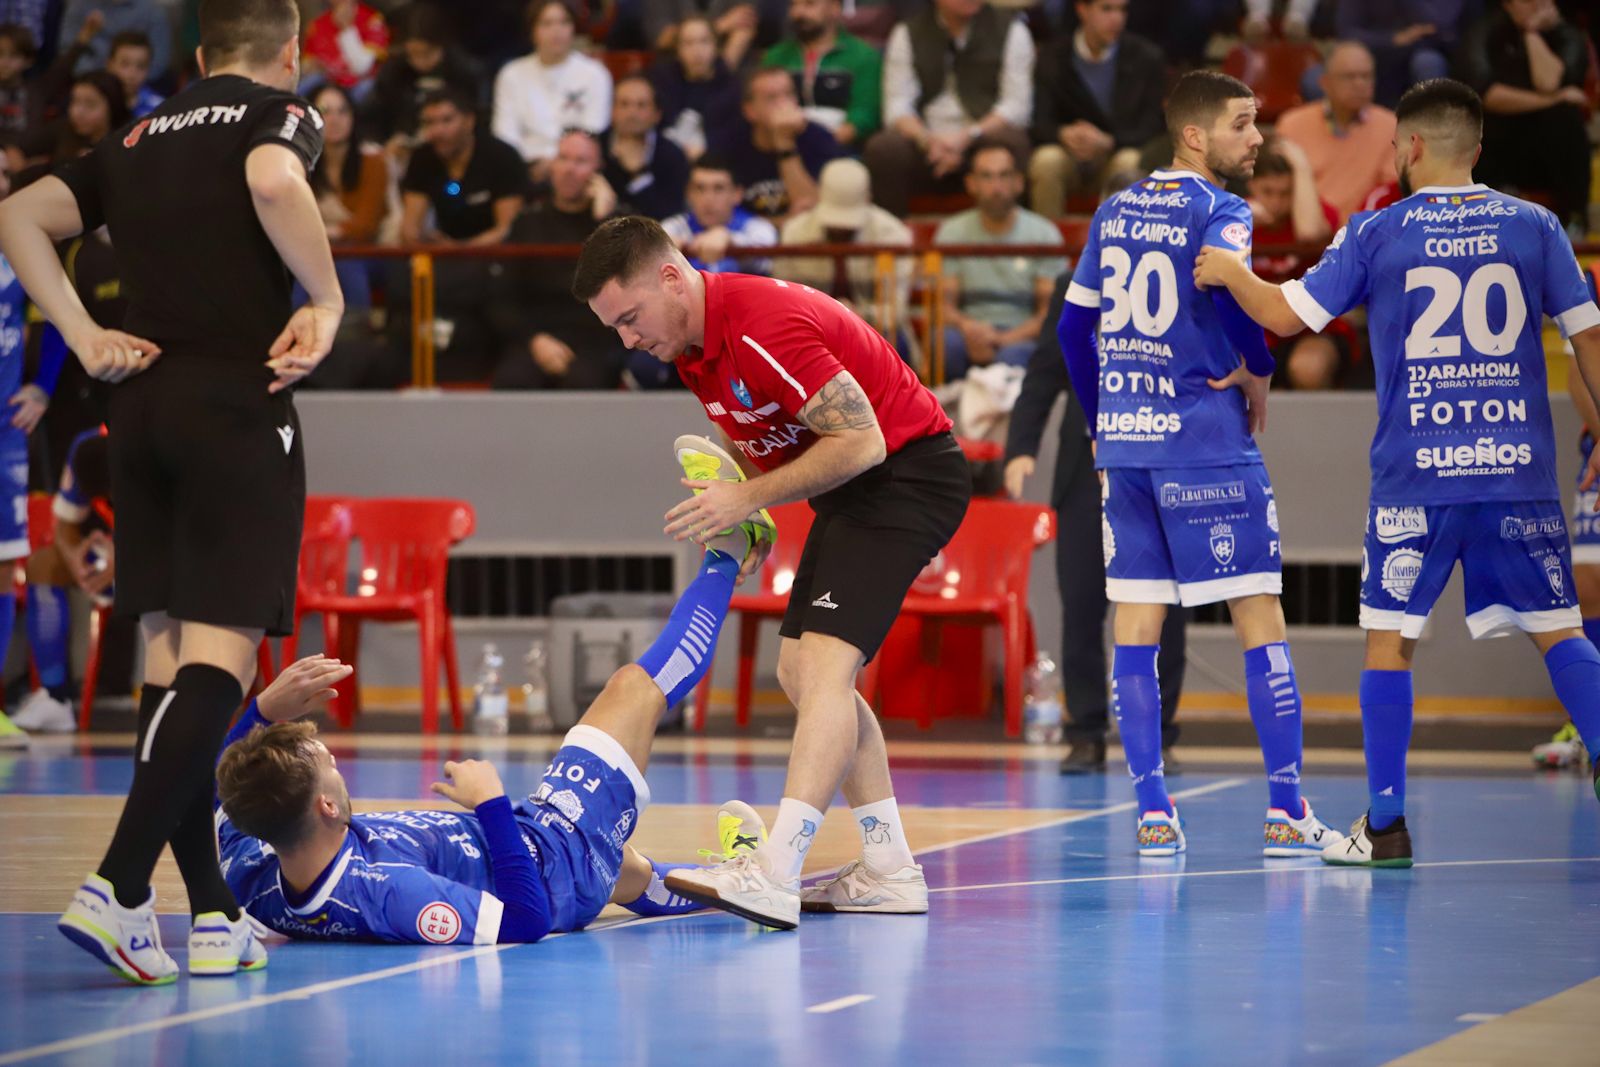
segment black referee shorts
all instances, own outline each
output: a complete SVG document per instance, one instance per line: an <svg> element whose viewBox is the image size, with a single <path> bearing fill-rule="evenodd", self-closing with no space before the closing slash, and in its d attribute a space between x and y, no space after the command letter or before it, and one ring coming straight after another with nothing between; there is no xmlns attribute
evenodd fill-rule
<svg viewBox="0 0 1600 1067"><path fill-rule="evenodd" d="M877 466L810 502L816 517L799 562L781 630L782 637L797 639L809 631L837 637L860 650L867 661L872 660L899 614L904 597L921 571L948 543L964 518L971 496L971 475L966 459L951 433L944 433L912 442Z"/></svg>
<svg viewBox="0 0 1600 1067"><path fill-rule="evenodd" d="M290 393L267 394L263 378L160 364L110 390L110 470L115 511L115 612L135 616L163 610L175 619L238 628L259 628L276 637L291 633L305 495L303 444Z"/></svg>

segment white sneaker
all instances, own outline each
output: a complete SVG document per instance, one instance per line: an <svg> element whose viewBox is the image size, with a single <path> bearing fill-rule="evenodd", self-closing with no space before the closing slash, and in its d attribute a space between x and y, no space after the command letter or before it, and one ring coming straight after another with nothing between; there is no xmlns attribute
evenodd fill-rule
<svg viewBox="0 0 1600 1067"><path fill-rule="evenodd" d="M670 891L698 903L723 910L768 927L787 930L797 928L800 910L799 878L784 885L773 878L754 852L741 852L731 859L712 867L672 871L663 882Z"/></svg>
<svg viewBox="0 0 1600 1067"><path fill-rule="evenodd" d="M72 903L57 923L62 934L99 959L128 981L143 985L165 985L177 980L178 965L163 949L154 911L154 890L143 905L135 909L124 908L116 902L112 885L98 874L90 874L75 894Z"/></svg>
<svg viewBox="0 0 1600 1067"><path fill-rule="evenodd" d="M1368 814L1364 814L1353 826L1349 835L1325 849L1321 855L1323 862L1331 865L1394 868L1409 868L1413 866L1413 853L1411 840L1403 815L1385 830L1376 832L1371 829Z"/></svg>
<svg viewBox="0 0 1600 1067"><path fill-rule="evenodd" d="M251 920L241 910L240 919L230 922L222 912L208 912L196 917L189 938L188 971L192 976L227 976L239 971L257 971L267 966L267 953L256 937Z"/></svg>
<svg viewBox="0 0 1600 1067"><path fill-rule="evenodd" d="M1182 829L1182 823L1176 812L1176 805L1172 804L1173 814L1162 811L1143 812L1137 826L1138 855L1142 857L1167 857L1174 856L1186 850L1186 839Z"/></svg>
<svg viewBox="0 0 1600 1067"><path fill-rule="evenodd" d="M76 731L77 723L71 702L55 700L46 689L38 689L28 696L15 715L11 716L13 723L25 730L52 733L70 733Z"/></svg>
<svg viewBox="0 0 1600 1067"><path fill-rule="evenodd" d="M1572 723L1568 722L1550 741L1535 746L1531 753L1534 764L1538 767L1549 769L1564 769L1572 767L1583 767L1586 763L1587 755L1584 745Z"/></svg>
<svg viewBox="0 0 1600 1067"><path fill-rule="evenodd" d="M922 867L917 864L907 865L892 873L880 873L869 868L863 859L850 862L833 877L801 890L801 909L810 912L869 912L899 914L925 914L928 910L929 892Z"/></svg>
<svg viewBox="0 0 1600 1067"><path fill-rule="evenodd" d="M1300 819L1293 818L1282 808L1268 808L1264 828L1264 856L1272 858L1286 858L1320 855L1323 849L1337 844L1345 840L1345 835L1329 826L1314 815L1309 801L1302 799L1304 813Z"/></svg>

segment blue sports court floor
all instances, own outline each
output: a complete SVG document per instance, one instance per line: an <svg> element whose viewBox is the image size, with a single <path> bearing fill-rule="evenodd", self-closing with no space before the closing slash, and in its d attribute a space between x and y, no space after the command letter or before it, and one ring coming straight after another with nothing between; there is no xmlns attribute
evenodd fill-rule
<svg viewBox="0 0 1600 1067"><path fill-rule="evenodd" d="M1171 782L1190 836L1187 857L1143 863L1132 856L1133 795L1125 774L1061 779L1052 761L1018 758L1019 748L912 745L895 758L898 793L935 894L929 917L806 916L798 933L766 933L722 913L623 922L605 917L591 930L532 945L450 949L271 942L271 967L259 974L142 990L125 986L54 932L54 917L100 854L132 770L124 748L101 740L37 744L33 753L0 758L0 1063L598 1064L1383 1064L1416 1052L1406 1063L1600 1063L1600 812L1586 775L1539 776L1507 760L1412 772L1409 811L1419 862L1411 872L1346 870L1260 857L1263 793L1259 766L1191 761ZM688 859L712 838L712 806L735 794L767 807L781 792L783 746L777 742L671 741L648 770L656 801L634 841L657 859ZM334 745L354 798L394 807L422 798L442 758L476 749L406 740ZM1349 758L1325 772L1311 754L1307 793L1328 821L1347 825L1365 806L1365 780ZM515 741L498 758L510 793L532 789L549 748ZM854 848L847 819L834 816L813 854L820 866L841 863ZM181 962L186 916L165 917L163 935ZM169 869L157 880L167 908L184 907Z"/></svg>

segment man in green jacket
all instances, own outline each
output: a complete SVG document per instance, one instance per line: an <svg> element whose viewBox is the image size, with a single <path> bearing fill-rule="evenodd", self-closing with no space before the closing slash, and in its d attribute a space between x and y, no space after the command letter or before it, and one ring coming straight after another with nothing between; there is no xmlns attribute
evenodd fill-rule
<svg viewBox="0 0 1600 1067"><path fill-rule="evenodd" d="M843 148L858 148L881 124L881 89L882 57L872 46L840 28L843 15L841 0L790 0L789 17L792 34L767 51L763 65L793 71L797 92L807 119L827 128Z"/></svg>

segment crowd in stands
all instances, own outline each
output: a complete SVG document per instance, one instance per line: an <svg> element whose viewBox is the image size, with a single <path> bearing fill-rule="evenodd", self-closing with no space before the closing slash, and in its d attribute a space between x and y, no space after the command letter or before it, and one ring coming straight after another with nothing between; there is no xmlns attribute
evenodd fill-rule
<svg viewBox="0 0 1600 1067"><path fill-rule="evenodd" d="M304 0L303 93L323 115L326 150L311 179L335 246L575 244L617 212L654 216L701 269L769 272L825 290L866 316L919 368L936 340L947 379L981 366L1023 366L1037 341L1053 291L1097 202L1171 160L1161 104L1179 71L1216 62L1284 92L1260 117L1269 138L1244 194L1255 212L1258 271L1281 278L1306 269L1320 246L1353 214L1397 200L1391 107L1410 83L1449 74L1482 93L1488 114L1478 178L1551 206L1578 241L1591 229L1592 111L1600 101L1599 12L1578 0L535 0ZM0 0L0 148L12 184L36 180L200 76L193 56L198 0ZM569 264L553 259L438 257L434 267L438 379L510 389L676 388L675 371L627 351L566 293ZM411 288L406 260L339 259L349 312L334 354L310 384L331 388L396 387L411 373ZM782 247L818 243L919 247L977 244L1060 247L1059 256L947 257L942 271L943 336L932 340L917 319L913 257L901 256L887 285L873 256L785 256ZM1357 324L1319 336L1275 339L1282 385L1295 389L1362 388L1372 380Z"/></svg>

